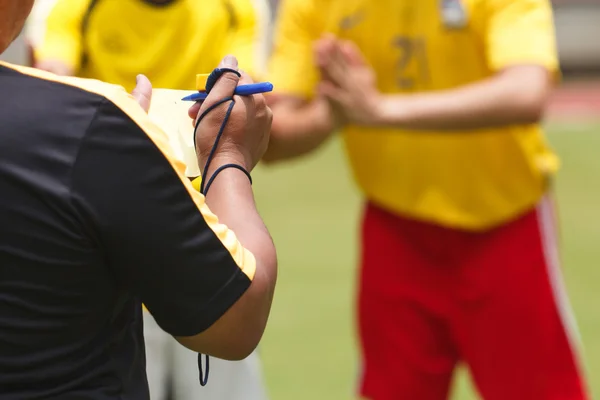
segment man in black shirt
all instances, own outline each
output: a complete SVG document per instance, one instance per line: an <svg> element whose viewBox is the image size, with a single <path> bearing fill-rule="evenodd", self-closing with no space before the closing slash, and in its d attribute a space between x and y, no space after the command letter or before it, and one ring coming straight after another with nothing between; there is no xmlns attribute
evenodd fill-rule
<svg viewBox="0 0 600 400"><path fill-rule="evenodd" d="M234 164L242 168L224 168L215 179L206 198L196 191L184 175L184 165L175 157L166 136L146 116L152 86L141 76L135 95L140 104L118 87L95 81L58 77L52 74L2 63L0 67L0 300L0 399L41 399L148 400L141 319L141 301L145 304L162 328L191 350L233 360L245 358L257 345L267 321L275 285L277 264L273 243L256 210L250 183L243 170L251 170L262 156L268 140L271 114L262 97L236 98L229 121L207 173L209 177L223 165ZM20 31L34 0L0 0L0 51L4 51ZM209 113L198 126L196 146L200 165L204 165L230 102L225 102ZM220 100L231 95L241 78L229 71L218 80L205 103L189 109L193 118ZM236 70L236 59L227 57L221 66Z"/></svg>

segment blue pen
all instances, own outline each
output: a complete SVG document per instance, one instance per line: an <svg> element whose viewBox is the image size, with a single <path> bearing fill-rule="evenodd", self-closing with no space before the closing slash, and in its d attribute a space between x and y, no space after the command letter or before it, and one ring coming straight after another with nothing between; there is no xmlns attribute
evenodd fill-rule
<svg viewBox="0 0 600 400"><path fill-rule="evenodd" d="M270 92L273 90L273 84L269 82L260 82L262 83L257 83L238 86L233 94L241 96L246 96L263 93ZM183 98L182 101L196 101L194 102L205 100L208 95L206 92L200 92L189 95Z"/></svg>

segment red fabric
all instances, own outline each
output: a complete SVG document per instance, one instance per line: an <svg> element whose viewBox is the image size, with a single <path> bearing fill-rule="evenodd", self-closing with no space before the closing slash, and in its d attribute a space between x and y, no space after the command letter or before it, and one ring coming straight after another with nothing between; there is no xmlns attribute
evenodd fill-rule
<svg viewBox="0 0 600 400"><path fill-rule="evenodd" d="M363 368L360 390L363 397L375 400L441 400L447 398L454 368L462 360L469 366L474 380L484 400L583 400L588 398L567 328L563 322L551 280L558 266L548 251L556 250L547 244L554 237L545 233L539 208L504 226L484 233L459 231L397 217L372 205L368 204L363 223L363 251L359 290L359 329L362 346Z"/></svg>

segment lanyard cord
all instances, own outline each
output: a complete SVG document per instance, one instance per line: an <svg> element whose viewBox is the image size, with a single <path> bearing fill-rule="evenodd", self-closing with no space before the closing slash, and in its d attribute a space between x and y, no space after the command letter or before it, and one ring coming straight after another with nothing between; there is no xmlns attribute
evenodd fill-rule
<svg viewBox="0 0 600 400"><path fill-rule="evenodd" d="M202 173L202 177L200 191L205 197L210 187L219 173L228 168L233 168L238 169L245 173L252 184L252 180L249 172L241 166L236 164L226 164L219 167L207 181L207 175L208 171L226 127L236 102L232 95L220 100L206 109L198 118L194 130L194 145L196 142L196 134L199 126L203 119L212 111L223 104L230 102L222 123L215 139L214 143L208 156ZM239 72L233 69L225 68L217 68L212 72L208 78L206 86L206 92L210 93L216 82L224 73L229 72L234 73L239 76L241 76ZM202 354L198 354L199 381L201 386L206 386L209 375L209 356L204 354L205 362L205 372L204 372L202 360Z"/></svg>

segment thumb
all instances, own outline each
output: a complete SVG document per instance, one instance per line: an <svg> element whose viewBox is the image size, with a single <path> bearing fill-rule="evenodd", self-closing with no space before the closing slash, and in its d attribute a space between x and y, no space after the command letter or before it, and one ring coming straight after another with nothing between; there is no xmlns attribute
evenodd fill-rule
<svg viewBox="0 0 600 400"><path fill-rule="evenodd" d="M150 108L152 95L152 87L151 83L147 77L141 74L136 77L136 87L133 89L132 94L135 99L144 110L148 112Z"/></svg>
<svg viewBox="0 0 600 400"><path fill-rule="evenodd" d="M235 90L240 80L239 76L230 72L226 72L219 78L207 97L205 103L207 107L222 99L228 97L233 96ZM228 55L223 59L219 65L219 68L229 68L238 71L238 61L234 56Z"/></svg>

